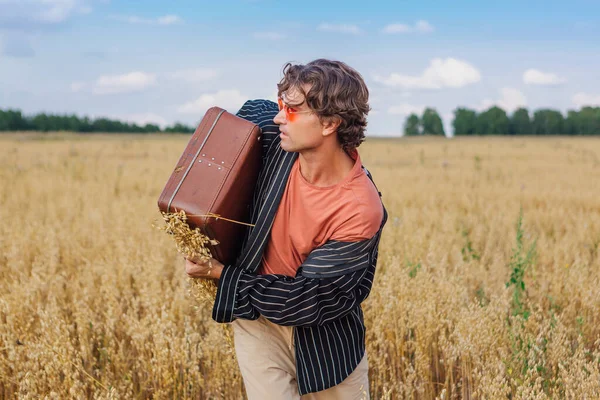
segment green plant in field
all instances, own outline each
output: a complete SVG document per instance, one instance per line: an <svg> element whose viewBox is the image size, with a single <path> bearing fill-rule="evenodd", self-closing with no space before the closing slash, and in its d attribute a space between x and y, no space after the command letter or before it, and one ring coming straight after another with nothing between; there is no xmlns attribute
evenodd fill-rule
<svg viewBox="0 0 600 400"><path fill-rule="evenodd" d="M480 256L476 253L472 246L472 243L469 237L469 231L465 228L463 226L461 233L463 237L466 241L465 245L462 247L461 252L463 257L463 261L468 262L466 261L475 260L479 260Z"/></svg>
<svg viewBox="0 0 600 400"><path fill-rule="evenodd" d="M579 336L583 336L583 331L584 319L580 314L576 319L577 332Z"/></svg>
<svg viewBox="0 0 600 400"><path fill-rule="evenodd" d="M513 253L509 265L511 272L510 278L506 285L507 288L513 286L512 309L512 315L521 315L526 321L530 314L524 302L526 294L525 275L526 270L533 265L536 254L535 250L536 244L536 240L530 245L529 249L525 250L523 240L524 232L522 227L523 211L521 207L517 223L516 242L516 246L513 250Z"/></svg>
<svg viewBox="0 0 600 400"><path fill-rule="evenodd" d="M483 285L479 286L476 292L476 297L481 307L484 307L488 305L490 301L489 297L486 294Z"/></svg>
<svg viewBox="0 0 600 400"><path fill-rule="evenodd" d="M477 171L481 170L481 157L479 155L475 155L474 158L474 166Z"/></svg>
<svg viewBox="0 0 600 400"><path fill-rule="evenodd" d="M407 266L409 269L409 276L410 278L414 278L419 270L421 269L421 264L420 262L415 264L415 263L409 261L408 263L407 261Z"/></svg>

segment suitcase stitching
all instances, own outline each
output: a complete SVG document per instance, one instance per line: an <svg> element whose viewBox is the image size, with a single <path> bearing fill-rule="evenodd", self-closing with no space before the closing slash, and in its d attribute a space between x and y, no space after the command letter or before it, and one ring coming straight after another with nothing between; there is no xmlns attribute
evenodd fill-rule
<svg viewBox="0 0 600 400"><path fill-rule="evenodd" d="M179 160L167 183L167 185L164 189L159 200L159 205L161 201L162 202L166 201L168 197L168 193L172 192L172 188L176 181L175 179L172 179L176 169L180 166L184 166L188 158L188 152L185 152ZM208 119L203 118L200 125L196 130L200 133L206 124ZM166 212L170 212L170 205L172 201L171 199L167 204ZM207 113L213 111L210 108Z"/></svg>

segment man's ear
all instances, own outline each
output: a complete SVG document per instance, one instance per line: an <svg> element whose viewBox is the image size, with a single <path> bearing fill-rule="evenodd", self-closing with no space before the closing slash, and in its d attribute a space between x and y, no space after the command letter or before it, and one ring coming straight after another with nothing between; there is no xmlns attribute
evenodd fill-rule
<svg viewBox="0 0 600 400"><path fill-rule="evenodd" d="M323 128L323 136L328 136L336 133L338 128L342 122L340 117L339 116L335 116L329 118L324 121Z"/></svg>

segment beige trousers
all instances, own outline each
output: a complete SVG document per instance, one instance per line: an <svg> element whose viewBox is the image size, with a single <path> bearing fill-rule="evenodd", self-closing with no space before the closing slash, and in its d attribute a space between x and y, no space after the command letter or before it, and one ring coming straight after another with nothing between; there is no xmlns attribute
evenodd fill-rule
<svg viewBox="0 0 600 400"><path fill-rule="evenodd" d="M284 400L308 400L341 399L345 400L360 399L369 399L368 362L367 353L363 358L355 370L340 384L322 391L299 396L296 378L295 355L295 347L292 327L276 325L261 316L256 320L245 320L237 319L232 322L236 355L243 379L247 395L249 400L265 400L269 399Z"/></svg>

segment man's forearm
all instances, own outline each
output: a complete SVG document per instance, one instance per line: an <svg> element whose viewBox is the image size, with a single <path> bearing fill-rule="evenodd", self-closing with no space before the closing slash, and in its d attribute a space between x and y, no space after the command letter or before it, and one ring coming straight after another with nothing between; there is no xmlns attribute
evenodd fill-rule
<svg viewBox="0 0 600 400"><path fill-rule="evenodd" d="M238 318L253 318L257 312L278 325L298 326L320 325L342 317L353 310L368 294L368 286L360 284L367 273L365 269L345 275L328 279L312 279L301 276L294 278L281 275L263 275L241 274L239 281L236 304L233 315Z"/></svg>
<svg viewBox="0 0 600 400"><path fill-rule="evenodd" d="M340 317L351 311L369 295L374 276L376 261L376 253L379 233L372 238L358 242L349 242L331 241L312 251L300 267L299 276L293 278L281 275L254 275L238 267L228 266L224 268L218 284L217 296L213 310L213 319L218 322L231 322L234 318L255 319L261 314L281 325L318 325Z"/></svg>

